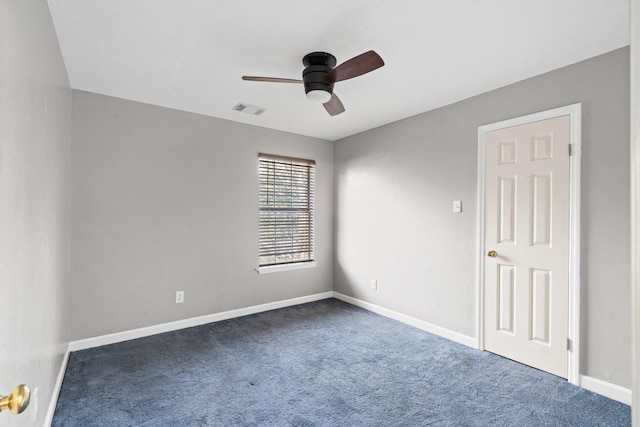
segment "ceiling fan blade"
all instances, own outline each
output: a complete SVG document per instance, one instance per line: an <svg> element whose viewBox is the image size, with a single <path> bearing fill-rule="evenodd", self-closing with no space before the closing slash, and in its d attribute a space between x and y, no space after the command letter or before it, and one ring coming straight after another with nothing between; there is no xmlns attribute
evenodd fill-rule
<svg viewBox="0 0 640 427"><path fill-rule="evenodd" d="M242 80L249 81L269 82L284 83L303 83L303 81L302 80L283 78L268 77L250 76L242 76Z"/></svg>
<svg viewBox="0 0 640 427"><path fill-rule="evenodd" d="M339 98L334 94L332 94L331 99L327 102L323 104L327 112L332 116L334 116L343 113L345 110L344 106Z"/></svg>
<svg viewBox="0 0 640 427"><path fill-rule="evenodd" d="M335 67L334 69L327 73L326 78L332 82L336 82L345 80L362 75L381 67L385 64L381 57L375 52L371 50L355 57Z"/></svg>

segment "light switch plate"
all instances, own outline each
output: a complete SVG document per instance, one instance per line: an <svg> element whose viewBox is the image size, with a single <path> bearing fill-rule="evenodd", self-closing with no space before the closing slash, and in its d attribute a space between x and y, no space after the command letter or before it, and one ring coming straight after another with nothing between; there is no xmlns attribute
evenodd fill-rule
<svg viewBox="0 0 640 427"><path fill-rule="evenodd" d="M453 201L453 212L456 213L461 213L462 211L462 206L461 201Z"/></svg>
<svg viewBox="0 0 640 427"><path fill-rule="evenodd" d="M175 298L175 302L176 304L183 303L184 301L184 291L176 291Z"/></svg>

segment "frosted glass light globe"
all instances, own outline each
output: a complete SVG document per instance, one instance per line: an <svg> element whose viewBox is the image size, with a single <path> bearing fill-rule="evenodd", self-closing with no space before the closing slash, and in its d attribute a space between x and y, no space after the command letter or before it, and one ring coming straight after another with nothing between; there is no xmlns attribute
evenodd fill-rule
<svg viewBox="0 0 640 427"><path fill-rule="evenodd" d="M306 93L308 99L315 102L325 103L329 101L331 98L331 94L328 92L324 90L312 90Z"/></svg>

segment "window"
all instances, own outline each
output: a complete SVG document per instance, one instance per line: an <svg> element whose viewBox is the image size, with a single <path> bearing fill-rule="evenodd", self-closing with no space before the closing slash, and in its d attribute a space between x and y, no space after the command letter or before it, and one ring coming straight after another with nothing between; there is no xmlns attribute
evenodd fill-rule
<svg viewBox="0 0 640 427"><path fill-rule="evenodd" d="M314 177L315 161L263 154L259 154L259 180L260 184L259 201L259 267L278 266L297 263L310 263L314 261L314 217L313 213L314 191Z"/></svg>

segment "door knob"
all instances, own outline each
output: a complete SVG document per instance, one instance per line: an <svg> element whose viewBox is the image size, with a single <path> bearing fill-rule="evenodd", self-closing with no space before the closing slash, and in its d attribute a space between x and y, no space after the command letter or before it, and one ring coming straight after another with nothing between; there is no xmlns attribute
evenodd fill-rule
<svg viewBox="0 0 640 427"><path fill-rule="evenodd" d="M497 252L493 250L489 250L491 251L488 251L487 256L492 257L497 257Z"/></svg>
<svg viewBox="0 0 640 427"><path fill-rule="evenodd" d="M6 396L0 396L0 411L4 410L9 409L11 413L16 415L22 413L26 409L29 404L30 398L30 388L26 385L23 384L18 386L12 391L10 395Z"/></svg>

